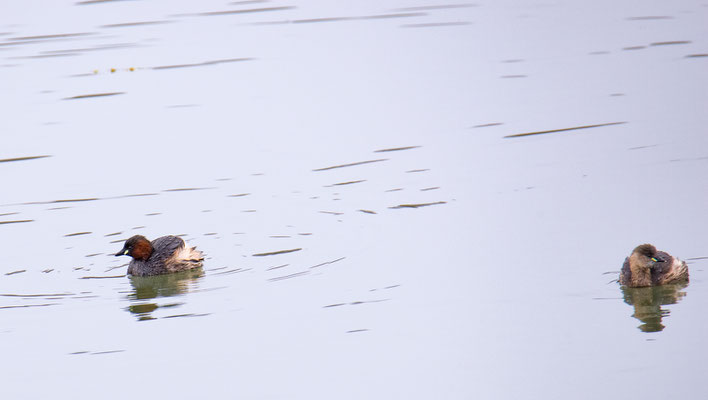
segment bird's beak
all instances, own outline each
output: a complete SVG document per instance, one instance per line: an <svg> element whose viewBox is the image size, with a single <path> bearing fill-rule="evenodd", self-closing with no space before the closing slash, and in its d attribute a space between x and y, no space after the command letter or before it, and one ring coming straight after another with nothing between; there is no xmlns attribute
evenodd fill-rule
<svg viewBox="0 0 708 400"><path fill-rule="evenodd" d="M123 249L114 255L117 257L117 256L128 255L129 251L129 249L125 248Z"/></svg>
<svg viewBox="0 0 708 400"><path fill-rule="evenodd" d="M658 257L652 257L651 260L655 262L664 262L664 260Z"/></svg>

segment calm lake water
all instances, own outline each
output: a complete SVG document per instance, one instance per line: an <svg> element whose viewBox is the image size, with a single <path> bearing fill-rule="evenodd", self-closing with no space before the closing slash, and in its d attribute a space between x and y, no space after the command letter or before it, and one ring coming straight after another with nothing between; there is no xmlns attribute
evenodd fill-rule
<svg viewBox="0 0 708 400"><path fill-rule="evenodd" d="M0 398L116 399L130 397L285 399L528 399L703 398L707 395L708 265L708 131L708 6L704 1L590 2L537 3L518 1L454 3L427 1L290 2L272 1L6 1L0 7L0 183L0 352ZM127 259L112 256L134 234L156 237L176 233L208 255L202 271L147 278L125 277ZM614 281L626 255L646 241L689 262L691 284L627 290Z"/></svg>

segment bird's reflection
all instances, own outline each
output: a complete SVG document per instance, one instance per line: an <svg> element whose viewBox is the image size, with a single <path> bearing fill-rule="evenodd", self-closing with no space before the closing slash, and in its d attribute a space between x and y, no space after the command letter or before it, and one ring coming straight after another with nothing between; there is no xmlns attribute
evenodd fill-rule
<svg viewBox="0 0 708 400"><path fill-rule="evenodd" d="M195 287L197 283L204 275L203 269L199 268L176 273L153 276L130 276L129 279L133 290L127 295L132 304L126 309L137 316L139 321L155 319L152 314L157 308L177 307L184 303L179 302L160 304L156 302L150 302L145 300L155 299L159 297L170 297L182 295L187 293Z"/></svg>
<svg viewBox="0 0 708 400"><path fill-rule="evenodd" d="M670 311L661 306L678 303L686 294L682 289L686 287L688 283L681 283L677 284L670 284L658 286L632 288L622 286L622 290L625 302L634 307L634 312L633 316L643 323L637 327L644 332L658 332L663 330L665 326L662 323L662 319L669 315Z"/></svg>

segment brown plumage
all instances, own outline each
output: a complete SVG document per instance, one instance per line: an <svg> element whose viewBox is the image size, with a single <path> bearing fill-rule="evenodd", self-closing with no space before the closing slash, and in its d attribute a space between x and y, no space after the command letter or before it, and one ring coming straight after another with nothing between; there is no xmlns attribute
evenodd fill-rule
<svg viewBox="0 0 708 400"><path fill-rule="evenodd" d="M156 239L151 242L141 235L135 235L126 241L122 250L115 254L117 256L127 255L133 258L130 263L127 271L129 275L140 276L156 275L176 272L201 267L203 264L203 254L194 247L187 247L184 241L180 237L174 236L164 236Z"/></svg>
<svg viewBox="0 0 708 400"><path fill-rule="evenodd" d="M663 251L658 251L652 244L643 244L636 247L630 256L626 258L621 270L619 280L620 284L631 287L642 287L662 285L664 284L682 282L688 282L689 278L688 269L686 263L678 259Z"/></svg>

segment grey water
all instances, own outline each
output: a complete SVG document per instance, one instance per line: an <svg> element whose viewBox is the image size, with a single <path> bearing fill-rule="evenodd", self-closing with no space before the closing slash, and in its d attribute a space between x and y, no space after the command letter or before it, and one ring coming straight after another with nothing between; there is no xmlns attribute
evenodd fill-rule
<svg viewBox="0 0 708 400"><path fill-rule="evenodd" d="M0 396L4 399L166 397L294 399L489 398L493 399L702 398L708 393L705 336L708 325L708 245L706 201L708 183L708 6L702 2L526 2L517 0L467 3L436 1L345 2L221 1L73 1L0 3L0 337ZM146 278L126 276L127 259L112 256L135 233L149 238L175 234L207 254L203 270ZM647 242L689 262L690 284L635 289L621 288L615 280L623 261L636 245Z"/></svg>

